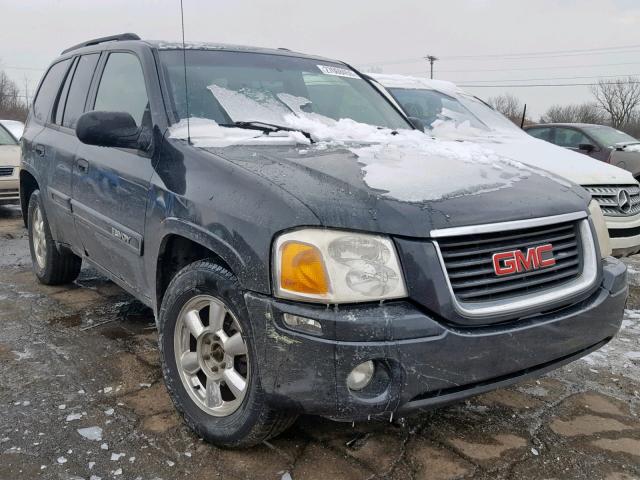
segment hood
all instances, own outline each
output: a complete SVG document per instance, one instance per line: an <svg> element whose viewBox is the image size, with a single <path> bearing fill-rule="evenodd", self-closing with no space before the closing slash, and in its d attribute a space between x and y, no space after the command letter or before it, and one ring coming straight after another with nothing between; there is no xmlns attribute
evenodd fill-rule
<svg viewBox="0 0 640 480"><path fill-rule="evenodd" d="M203 149L212 154L223 158L279 186L305 204L325 226L424 238L434 229L541 217L585 210L590 196L583 190L568 182L557 181L545 172L540 172L525 166L491 161L481 162L465 158L457 160L437 155L430 157L418 155L408 158L405 152L391 150L381 153L378 145L356 148L313 146L304 148L293 146L244 146Z"/></svg>
<svg viewBox="0 0 640 480"><path fill-rule="evenodd" d="M2 145L0 148L0 166L7 166L18 167L20 164L20 147L16 145Z"/></svg>
<svg viewBox="0 0 640 480"><path fill-rule="evenodd" d="M635 184L636 182L632 175L627 171L587 156L533 137L524 133L504 134L493 137L480 138L476 137L468 139L476 142L481 143L501 155L512 159L547 171L581 185Z"/></svg>

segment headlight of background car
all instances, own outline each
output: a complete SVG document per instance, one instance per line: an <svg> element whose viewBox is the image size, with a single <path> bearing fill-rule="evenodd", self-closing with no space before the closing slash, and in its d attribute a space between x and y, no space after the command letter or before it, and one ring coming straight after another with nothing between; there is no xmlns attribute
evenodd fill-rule
<svg viewBox="0 0 640 480"><path fill-rule="evenodd" d="M407 294L403 276L394 246L390 239L383 236L322 229L302 229L281 235L275 242L274 267L274 283L276 287L276 297L328 303L362 302L405 297Z"/></svg>
<svg viewBox="0 0 640 480"><path fill-rule="evenodd" d="M607 230L606 221L599 205L595 200L592 200L589 205L589 210L592 221L595 228L602 258L604 258L611 255L612 251L610 246L608 228Z"/></svg>

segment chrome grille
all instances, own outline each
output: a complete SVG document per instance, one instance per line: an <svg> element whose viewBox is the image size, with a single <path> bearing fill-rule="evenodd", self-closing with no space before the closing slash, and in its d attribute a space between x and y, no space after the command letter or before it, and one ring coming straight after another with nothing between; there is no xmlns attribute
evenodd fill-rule
<svg viewBox="0 0 640 480"><path fill-rule="evenodd" d="M0 166L0 177L6 176L10 176L14 173L13 172L14 167L4 167Z"/></svg>
<svg viewBox="0 0 640 480"><path fill-rule="evenodd" d="M605 185L601 186L583 186L599 204L604 215L616 217L631 216L640 213L640 187L637 185ZM623 208L619 205L618 196L621 190L626 190L629 195L631 205L627 208Z"/></svg>
<svg viewBox="0 0 640 480"><path fill-rule="evenodd" d="M560 223L513 230L465 235L448 238L438 238L437 243L453 293L459 302L467 303L493 302L538 293L573 281L582 274L583 255L578 224L575 220ZM518 250L525 252L529 248L551 243L555 265L539 269L501 276L495 273L493 265L493 254Z"/></svg>

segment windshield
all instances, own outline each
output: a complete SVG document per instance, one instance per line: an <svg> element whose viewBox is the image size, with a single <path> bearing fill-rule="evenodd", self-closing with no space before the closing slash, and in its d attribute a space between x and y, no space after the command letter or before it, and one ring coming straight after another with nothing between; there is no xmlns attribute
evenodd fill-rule
<svg viewBox="0 0 640 480"><path fill-rule="evenodd" d="M0 126L0 146L9 145L16 145L17 143L13 136L1 125Z"/></svg>
<svg viewBox="0 0 640 480"><path fill-rule="evenodd" d="M411 128L406 121L376 89L345 65L319 60L281 55L256 53L202 50L186 50L188 105L189 116L211 120L221 125L231 126L240 122L259 122L266 124L287 126L287 116L310 116L317 120L334 120L349 119L362 123L390 129ZM167 74L177 118L183 119L187 117L187 103L185 99L185 76L182 50L162 50L159 55Z"/></svg>
<svg viewBox="0 0 640 480"><path fill-rule="evenodd" d="M586 133L594 138L599 143L606 146L612 146L618 143L638 143L638 140L631 136L623 132L607 126L589 126L582 128Z"/></svg>
<svg viewBox="0 0 640 480"><path fill-rule="evenodd" d="M434 135L438 135L437 127L445 123L452 123L457 127L465 125L485 131L500 130L520 131L517 127L505 117L471 95L463 94L453 96L435 90L419 89L390 88L388 89L396 100L401 105L408 116L419 118L424 123L426 128L433 131Z"/></svg>

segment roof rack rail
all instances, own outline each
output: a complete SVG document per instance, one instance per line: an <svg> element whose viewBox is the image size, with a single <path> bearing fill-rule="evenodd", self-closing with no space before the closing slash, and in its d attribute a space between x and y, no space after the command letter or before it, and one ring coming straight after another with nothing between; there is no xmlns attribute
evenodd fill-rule
<svg viewBox="0 0 640 480"><path fill-rule="evenodd" d="M74 50L84 47L112 41L140 40L139 36L133 33L125 33L121 34L92 39L78 44L68 48L62 51L61 54L62 55Z"/></svg>

